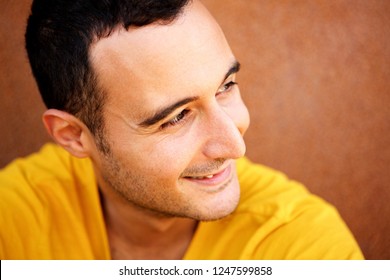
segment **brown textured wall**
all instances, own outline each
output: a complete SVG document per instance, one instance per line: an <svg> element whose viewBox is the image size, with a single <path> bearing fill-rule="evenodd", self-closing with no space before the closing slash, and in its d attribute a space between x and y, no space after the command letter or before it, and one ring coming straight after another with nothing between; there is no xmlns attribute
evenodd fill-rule
<svg viewBox="0 0 390 280"><path fill-rule="evenodd" d="M238 58L243 65L239 78L241 90L252 116L251 126L246 136L249 158L284 171L291 177L304 183L314 192L336 205L358 240L367 258L390 259L390 61L390 2L385 0L317 0L283 1L247 0L243 1L231 0L203 0L221 24Z"/></svg>
<svg viewBox="0 0 390 280"><path fill-rule="evenodd" d="M16 157L26 155L36 150L45 142L49 139L41 123L41 115L44 110L44 106L41 100L30 70L24 48L24 31L27 17L30 8L31 0L22 0L14 1L0 0L0 111L0 130L1 134L0 149L0 168Z"/></svg>
<svg viewBox="0 0 390 280"><path fill-rule="evenodd" d="M390 2L385 0L315 0L288 1L284 0L203 0L221 24L237 57L243 65L239 78L241 90L252 116L251 127L246 136L249 158L281 170L293 178L303 182L314 192L335 204L357 238L367 258L374 259L390 259L390 72ZM40 115L44 109L31 76L23 46L23 36L25 21L31 0L0 1L0 128L3 137L0 146L0 167L4 165L14 157L27 154L35 150L48 139L40 122Z"/></svg>

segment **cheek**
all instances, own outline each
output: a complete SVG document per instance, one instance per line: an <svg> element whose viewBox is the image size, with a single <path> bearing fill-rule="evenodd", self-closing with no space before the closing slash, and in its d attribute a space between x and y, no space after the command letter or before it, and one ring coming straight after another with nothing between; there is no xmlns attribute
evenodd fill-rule
<svg viewBox="0 0 390 280"><path fill-rule="evenodd" d="M189 165L195 156L196 152L196 137L187 131L187 133L180 136L175 136L171 135L150 141L143 141L142 145L136 145L132 151L122 151L121 154L125 156L124 160L128 161L131 166L144 176L162 181L174 183Z"/></svg>
<svg viewBox="0 0 390 280"><path fill-rule="evenodd" d="M172 139L165 139L164 141L160 141L154 144L150 152L151 157L156 164L160 165L163 169L180 175L190 164L194 157L196 153L196 148L197 142L196 138L190 134L186 134L181 137L169 137Z"/></svg>
<svg viewBox="0 0 390 280"><path fill-rule="evenodd" d="M126 169L133 174L138 174L147 180L176 181L185 170L198 160L200 150L202 143L200 128L196 121L173 132L167 131L165 135L136 135L125 126L117 126L111 124L108 138L114 157L119 162L123 169Z"/></svg>

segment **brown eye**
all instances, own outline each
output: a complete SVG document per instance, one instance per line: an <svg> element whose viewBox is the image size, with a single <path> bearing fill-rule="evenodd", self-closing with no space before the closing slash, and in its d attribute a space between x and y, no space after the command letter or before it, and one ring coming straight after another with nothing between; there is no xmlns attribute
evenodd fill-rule
<svg viewBox="0 0 390 280"><path fill-rule="evenodd" d="M189 110L183 110L177 115L173 118L167 122L161 125L162 130L163 129L168 127L173 126L181 122L185 117L188 114Z"/></svg>
<svg viewBox="0 0 390 280"><path fill-rule="evenodd" d="M218 90L217 95L227 92L229 92L233 86L237 84L236 82L232 81L229 82L225 84Z"/></svg>

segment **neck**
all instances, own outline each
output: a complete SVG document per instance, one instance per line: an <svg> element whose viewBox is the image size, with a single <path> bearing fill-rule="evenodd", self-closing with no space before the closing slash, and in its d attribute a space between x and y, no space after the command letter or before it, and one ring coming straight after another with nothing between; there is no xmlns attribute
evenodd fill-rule
<svg viewBox="0 0 390 280"><path fill-rule="evenodd" d="M102 190L102 204L112 259L182 259L192 239L197 225L197 221L187 218L167 217L149 210L138 207L132 204L116 194Z"/></svg>

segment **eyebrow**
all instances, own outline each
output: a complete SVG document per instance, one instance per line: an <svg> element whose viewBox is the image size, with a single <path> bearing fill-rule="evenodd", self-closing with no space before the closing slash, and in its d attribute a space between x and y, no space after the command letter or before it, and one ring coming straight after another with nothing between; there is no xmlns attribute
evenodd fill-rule
<svg viewBox="0 0 390 280"><path fill-rule="evenodd" d="M191 97L185 98L157 111L157 112L150 117L140 123L139 122L139 126L144 127L148 127L153 125L159 122L164 119L168 116L174 111L178 108L182 106L195 101L199 99L201 97L196 96L195 97ZM222 83L230 76L235 73L237 73L240 69L240 64L238 61L234 61L234 62L230 68L225 75L223 80Z"/></svg>
<svg viewBox="0 0 390 280"><path fill-rule="evenodd" d="M223 83L229 76L238 72L239 72L241 65L236 59L226 74L222 82Z"/></svg>

